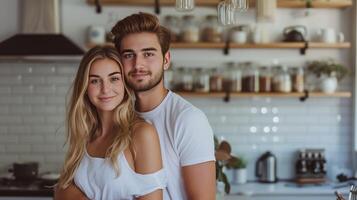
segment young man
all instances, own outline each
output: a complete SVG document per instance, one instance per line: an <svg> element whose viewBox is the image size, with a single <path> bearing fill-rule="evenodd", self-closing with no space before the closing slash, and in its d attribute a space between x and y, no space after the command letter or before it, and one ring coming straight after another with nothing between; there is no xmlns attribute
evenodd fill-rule
<svg viewBox="0 0 357 200"><path fill-rule="evenodd" d="M128 85L135 91L136 101L136 109L143 118L155 126L159 135L163 161L163 165L167 173L168 179L168 184L167 189L164 193L164 199L179 200L211 200L215 199L215 162L214 151L213 132L204 113L176 94L170 91L165 88L163 79L164 71L168 69L170 64L170 54L169 50L170 42L170 31L160 25L157 18L151 14L139 13L127 17L118 22L111 30L115 37L115 45L120 54L122 63L124 67L124 74Z"/></svg>

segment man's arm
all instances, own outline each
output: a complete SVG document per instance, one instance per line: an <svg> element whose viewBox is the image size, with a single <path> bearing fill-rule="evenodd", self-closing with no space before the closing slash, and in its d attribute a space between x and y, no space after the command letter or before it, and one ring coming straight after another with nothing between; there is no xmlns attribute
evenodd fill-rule
<svg viewBox="0 0 357 200"><path fill-rule="evenodd" d="M210 161L193 165L187 166L182 167L182 173L186 192L188 200L215 200L216 189L215 182L216 184L215 165L215 161Z"/></svg>
<svg viewBox="0 0 357 200"><path fill-rule="evenodd" d="M88 200L87 198L81 190L73 184L72 184L65 189L60 188L56 187L55 190L54 200Z"/></svg>

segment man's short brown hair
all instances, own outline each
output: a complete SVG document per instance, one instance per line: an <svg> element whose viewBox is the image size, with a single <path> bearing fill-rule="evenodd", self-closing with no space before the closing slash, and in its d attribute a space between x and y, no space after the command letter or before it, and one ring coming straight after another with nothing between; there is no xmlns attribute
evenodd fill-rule
<svg viewBox="0 0 357 200"><path fill-rule="evenodd" d="M170 43L171 39L170 31L166 28L160 25L159 21L157 17L151 14L140 12L136 14L133 14L117 22L117 24L113 27L111 32L114 36L114 44L119 52L121 48L121 42L124 37L130 34L135 33L140 33L145 32L154 33L157 35L161 48L163 55L167 53L170 47Z"/></svg>

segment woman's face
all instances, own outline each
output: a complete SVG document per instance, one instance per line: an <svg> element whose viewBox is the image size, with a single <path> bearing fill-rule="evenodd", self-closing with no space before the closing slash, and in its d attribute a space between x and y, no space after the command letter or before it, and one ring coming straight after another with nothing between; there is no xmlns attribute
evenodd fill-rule
<svg viewBox="0 0 357 200"><path fill-rule="evenodd" d="M87 89L87 93L90 101L97 109L99 111L113 111L122 101L125 93L124 84L122 79L121 70L117 62L107 58L103 59L100 59L93 62L90 68L89 75L89 80Z"/></svg>

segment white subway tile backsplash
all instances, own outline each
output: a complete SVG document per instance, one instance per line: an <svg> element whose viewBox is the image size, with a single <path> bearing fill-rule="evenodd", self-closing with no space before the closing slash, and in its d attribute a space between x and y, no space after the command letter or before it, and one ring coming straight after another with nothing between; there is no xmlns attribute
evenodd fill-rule
<svg viewBox="0 0 357 200"><path fill-rule="evenodd" d="M70 82L70 78L65 76L47 76L46 79L46 84L55 84L56 86L59 85L68 85Z"/></svg>
<svg viewBox="0 0 357 200"><path fill-rule="evenodd" d="M45 84L45 77L39 76L25 76L24 78L23 76L22 82L23 80L23 84L28 85L28 84L37 85L41 85Z"/></svg>
<svg viewBox="0 0 357 200"><path fill-rule="evenodd" d="M10 106L10 111L8 111L12 114L19 115L27 114L31 114L32 108L31 110L31 106L27 105L19 105L15 106L14 105Z"/></svg>
<svg viewBox="0 0 357 200"><path fill-rule="evenodd" d="M23 121L21 117L19 116L2 115L1 117L0 115L0 124L3 125L7 125L22 124L22 120Z"/></svg>
<svg viewBox="0 0 357 200"><path fill-rule="evenodd" d="M56 106L52 105L33 105L32 108L32 112L35 114L56 114L57 108Z"/></svg>
<svg viewBox="0 0 357 200"><path fill-rule="evenodd" d="M0 105L6 105L21 104L23 103L23 97L21 96L0 96Z"/></svg>
<svg viewBox="0 0 357 200"><path fill-rule="evenodd" d="M21 135L32 134L32 124L31 126L26 124L27 125L23 124L25 125L20 126L22 125L14 125L8 126L9 130L8 131L9 134L13 134L13 135L15 134L21 136ZM39 126L41 126L40 123Z"/></svg>
<svg viewBox="0 0 357 200"><path fill-rule="evenodd" d="M75 64L63 65L61 64L57 66L57 74L62 75L64 75L75 76L75 75L77 71L77 66L79 66L79 62L77 65L77 63Z"/></svg>
<svg viewBox="0 0 357 200"><path fill-rule="evenodd" d="M55 94L56 92L56 86L54 85L47 85L45 86L35 86L35 90L34 90L36 94L44 95L49 94L47 95L51 94Z"/></svg>
<svg viewBox="0 0 357 200"><path fill-rule="evenodd" d="M31 145L29 144L18 144L16 145L5 145L6 151L6 152L11 153L27 153L31 151Z"/></svg>
<svg viewBox="0 0 357 200"><path fill-rule="evenodd" d="M36 135L30 134L32 135L24 135L20 137L19 136L18 143L21 144L43 144L44 142L45 141L43 136L41 135Z"/></svg>
<svg viewBox="0 0 357 200"><path fill-rule="evenodd" d="M41 163L44 163L44 155L40 154L38 154L28 151L29 152L24 152L20 155L18 157L18 161L21 162L39 162L41 167Z"/></svg>
<svg viewBox="0 0 357 200"><path fill-rule="evenodd" d="M27 105L31 104L32 105L42 105L46 103L46 97L44 96L31 95L27 95L22 98L24 98L23 101L24 104Z"/></svg>
<svg viewBox="0 0 357 200"><path fill-rule="evenodd" d="M34 115L30 116L23 117L23 121L25 125L41 125L45 123L45 117L41 116L32 116ZM46 118L47 120L47 117Z"/></svg>
<svg viewBox="0 0 357 200"><path fill-rule="evenodd" d="M9 87L3 86L1 86L0 89L0 95L3 95L1 96L6 95L11 93L11 87L7 86Z"/></svg>
<svg viewBox="0 0 357 200"><path fill-rule="evenodd" d="M56 146L55 146L51 144L32 144L32 152L39 153L53 153L57 152Z"/></svg>

